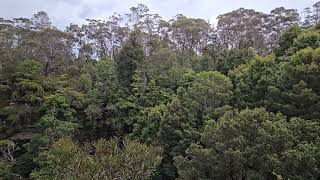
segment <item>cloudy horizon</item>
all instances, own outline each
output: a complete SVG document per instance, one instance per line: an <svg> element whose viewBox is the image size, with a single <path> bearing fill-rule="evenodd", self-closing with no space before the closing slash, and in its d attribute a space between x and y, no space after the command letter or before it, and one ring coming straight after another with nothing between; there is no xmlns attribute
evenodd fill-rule
<svg viewBox="0 0 320 180"><path fill-rule="evenodd" d="M22 2L19 0L1 0L0 13L0 18L10 19L20 17L30 18L35 13L41 11L47 12L54 26L62 29L71 23L77 24L81 24L85 22L85 19L106 19L115 12L122 14L128 12L130 8L139 4L144 4L149 8L151 13L156 13L166 19L172 18L177 14L183 14L189 17L201 18L211 21L209 22L214 24L218 15L237 9L241 7L250 9L254 9L257 11L268 13L273 9L277 7L281 7L297 9L300 11L306 7L310 7L317 1L313 0L267 0L262 2L254 0L243 0L235 2L232 0L226 0L222 2L217 0L162 0L161 2L154 0L124 0L120 1L116 0L54 0L25 0Z"/></svg>

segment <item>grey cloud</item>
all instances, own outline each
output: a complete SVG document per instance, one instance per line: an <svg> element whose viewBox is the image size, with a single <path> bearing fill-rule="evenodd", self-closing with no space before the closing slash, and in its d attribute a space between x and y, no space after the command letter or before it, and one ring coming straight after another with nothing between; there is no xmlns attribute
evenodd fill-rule
<svg viewBox="0 0 320 180"><path fill-rule="evenodd" d="M82 18L86 18L95 11L91 8L87 7L82 7L80 12L79 13L79 17Z"/></svg>
<svg viewBox="0 0 320 180"><path fill-rule="evenodd" d="M82 0L55 0L53 1L60 2L65 2L63 3L74 4L72 5L79 3L80 2L81 4Z"/></svg>

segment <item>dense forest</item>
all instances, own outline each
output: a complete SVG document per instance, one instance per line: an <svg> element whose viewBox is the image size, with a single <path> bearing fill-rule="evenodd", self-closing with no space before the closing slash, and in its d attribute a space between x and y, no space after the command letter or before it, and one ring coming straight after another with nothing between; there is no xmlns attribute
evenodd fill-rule
<svg viewBox="0 0 320 180"><path fill-rule="evenodd" d="M139 180L143 179L228 180L320 180L320 22L320 1L312 7L300 11L282 7L276 8L268 14L249 9L241 8L219 16L216 24L211 24L204 19L190 18L180 14L169 20L152 13L143 3L129 9L127 14L115 14L104 20L89 19L82 25L70 24L64 30L54 27L46 12L40 11L30 18L0 19L0 179L72 179L76 180L99 179L126 179Z"/></svg>

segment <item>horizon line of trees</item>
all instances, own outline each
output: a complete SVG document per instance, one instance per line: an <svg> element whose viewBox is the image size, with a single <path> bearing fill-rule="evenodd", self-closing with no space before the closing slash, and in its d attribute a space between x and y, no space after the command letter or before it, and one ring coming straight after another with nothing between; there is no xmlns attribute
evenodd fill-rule
<svg viewBox="0 0 320 180"><path fill-rule="evenodd" d="M316 24L320 19L320 3L316 3L311 7L307 7L299 14L298 10L279 7L274 9L269 13L258 12L252 9L240 8L231 12L217 16L218 21L216 25L210 24L205 20L197 18L189 18L181 14L176 15L174 18L166 21L160 15L151 13L147 6L139 4L135 7L130 8L130 12L122 15L115 13L106 20L86 19L87 23L81 25L71 24L62 31L53 26L46 12L41 11L33 15L32 19L24 18L15 18L11 20L0 18L0 25L7 30L8 36L15 36L15 41L8 42L7 46L18 46L22 45L22 36L25 31L37 31L46 29L52 32L45 32L58 39L67 46L72 49L69 53L71 59L87 59L85 60L99 59L106 57L113 59L128 38L130 33L137 30L141 33L139 39L143 45L146 55L152 52L154 47L159 46L159 41L166 41L170 47L182 53L203 53L208 46L214 46L217 48L227 48L227 49L252 47L260 54L267 54L277 47L280 34L289 27L293 25L299 25L306 29Z"/></svg>

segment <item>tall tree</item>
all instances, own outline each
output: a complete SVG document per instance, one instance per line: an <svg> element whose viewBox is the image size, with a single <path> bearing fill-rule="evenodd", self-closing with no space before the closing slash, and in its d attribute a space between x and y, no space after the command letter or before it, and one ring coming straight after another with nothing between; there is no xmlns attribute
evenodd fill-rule
<svg viewBox="0 0 320 180"><path fill-rule="evenodd" d="M194 72L190 71L183 76L180 89L178 88L177 96L167 106L167 110L164 111L163 115L158 116L161 121L160 122L157 139L159 144L164 148L164 157L161 170L163 177L168 178L174 178L176 174L176 170L173 164L173 157L179 155L183 154L186 149L191 143L199 141L201 130L208 119L215 118L218 111L230 102L232 95L232 84L229 78L218 72L204 72L196 74Z"/></svg>
<svg viewBox="0 0 320 180"><path fill-rule="evenodd" d="M31 19L32 25L33 23L33 28L35 29L39 29L50 28L51 26L51 22L49 17L47 13L43 11L40 11L33 15L33 17Z"/></svg>
<svg viewBox="0 0 320 180"><path fill-rule="evenodd" d="M133 75L134 73L141 64L143 61L144 57L144 53L143 48L139 41L138 36L139 31L134 31L136 32L131 33L129 38L120 51L116 60L119 83L124 87L130 87L130 85L133 81Z"/></svg>
<svg viewBox="0 0 320 180"><path fill-rule="evenodd" d="M314 19L311 8L309 7L308 7L304 9L302 13L303 13L303 19L302 26L304 26L306 28L310 28L314 23Z"/></svg>
<svg viewBox="0 0 320 180"><path fill-rule="evenodd" d="M313 11L314 15L313 15L315 23L315 24L319 22L320 18L320 2L318 2L314 4L313 7Z"/></svg>
<svg viewBox="0 0 320 180"><path fill-rule="evenodd" d="M63 71L64 65L68 64L72 57L72 53L70 44L68 40L68 36L63 32L56 29L49 28L38 31L31 31L24 35L23 41L21 45L21 49L26 52L27 57L37 58L45 63L44 68L44 73L46 77L51 73L56 74Z"/></svg>
<svg viewBox="0 0 320 180"><path fill-rule="evenodd" d="M188 18L180 14L176 16L176 19L172 19L170 22L170 27L169 32L171 35L171 40L173 44L173 47L179 51L183 54L185 54L189 56L194 54L195 53L200 53L207 43L208 39L207 40L207 36L209 33L210 26L205 20L201 19ZM187 57L181 57L184 58L189 58Z"/></svg>
<svg viewBox="0 0 320 180"><path fill-rule="evenodd" d="M217 30L218 36L221 46L228 48L244 48L253 47L260 52L265 52L265 46L263 30L264 23L266 20L267 16L266 14L249 9L240 8L240 9L221 15L218 18Z"/></svg>
<svg viewBox="0 0 320 180"><path fill-rule="evenodd" d="M32 125L36 122L39 117L39 109L43 100L45 89L44 80L42 72L42 65L40 62L32 60L20 61L16 66L14 74L5 75L6 71L1 71L1 75L4 75L2 81L0 88L1 92L1 97L0 116L2 120L1 124L1 130L8 135L10 135L15 132ZM8 67L5 69L8 70ZM34 118L33 120L32 115Z"/></svg>
<svg viewBox="0 0 320 180"><path fill-rule="evenodd" d="M283 7L278 7L280 8L276 8L271 11L266 24L267 28L267 36L266 36L268 47L272 50L276 48L277 48L278 43L281 33L288 29L290 27L294 25L298 25L300 21L300 16L297 10L295 9L287 9Z"/></svg>

